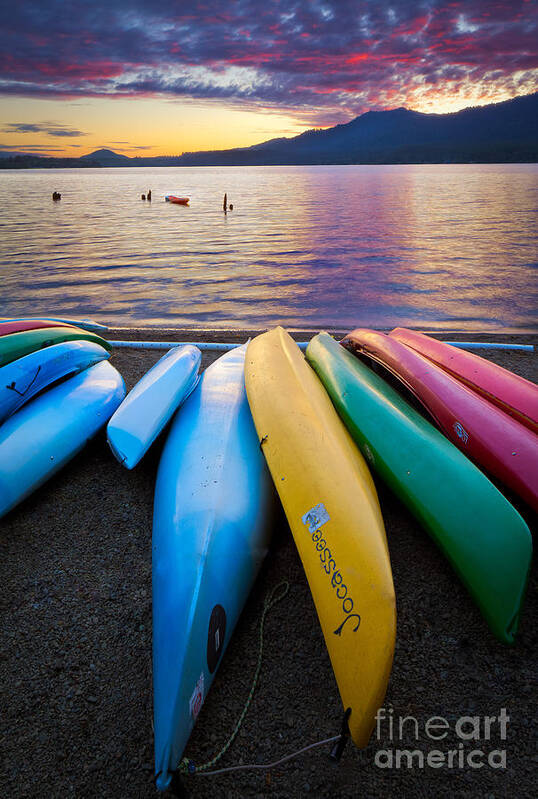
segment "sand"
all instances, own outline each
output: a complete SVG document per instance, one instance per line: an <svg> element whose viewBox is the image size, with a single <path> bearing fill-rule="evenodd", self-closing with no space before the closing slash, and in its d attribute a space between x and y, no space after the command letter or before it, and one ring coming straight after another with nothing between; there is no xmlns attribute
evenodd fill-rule
<svg viewBox="0 0 538 799"><path fill-rule="evenodd" d="M40 797L154 797L151 666L151 535L153 491L161 440L132 473L125 470L111 456L102 433L59 474L0 521L0 599L2 615L2 650L0 670L0 795L12 799ZM535 795L536 753L536 570L534 565L516 645L509 649L496 641L446 560L397 499L378 481L378 489L389 542L397 599L398 625L394 665L384 706L386 715L396 720L392 736L386 720L362 754L350 742L338 766L329 760L329 744L265 772L241 771L226 775L186 777L184 784L191 797L456 797L529 797ZM284 579L290 592L267 616L262 671L252 705L237 737L218 767L271 762L339 732L342 708L308 587L286 521L281 517L269 553L199 717L185 754L199 765L211 759L227 741L248 696L258 656L258 626L265 596ZM152 330L111 331L107 338L177 341L244 341L246 332ZM117 349L111 359L131 388L163 352ZM458 752L452 768L418 763L386 766L391 753L406 749L427 755L431 750ZM538 383L538 363L536 354L490 351L483 355ZM461 740L453 729L461 716L492 717L489 741L482 724L478 740ZM429 738L424 725L435 715L451 726L443 740ZM538 336L502 336L512 342L538 344ZM481 769L457 760L476 750ZM537 519L520 503L516 504L534 531ZM504 707L508 716L505 740L498 719ZM492 335L463 335L448 338L492 340ZM397 719L408 716L403 735L399 735ZM295 333L297 340L309 340L310 332ZM203 368L217 356L205 353Z"/></svg>

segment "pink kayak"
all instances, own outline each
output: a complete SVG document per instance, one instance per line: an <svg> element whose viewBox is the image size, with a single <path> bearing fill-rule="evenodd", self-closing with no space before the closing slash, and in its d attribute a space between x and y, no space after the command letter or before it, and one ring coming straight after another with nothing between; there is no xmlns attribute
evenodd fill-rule
<svg viewBox="0 0 538 799"><path fill-rule="evenodd" d="M340 344L356 354L365 355L382 365L402 382L422 404L444 434L463 452L497 479L516 493L538 512L538 436L526 427L421 355L395 338L370 330L358 329L346 335Z"/></svg>
<svg viewBox="0 0 538 799"><path fill-rule="evenodd" d="M388 335L412 348L441 367L470 388L538 434L538 387L531 382L475 354L459 349L420 333L403 328L396 328Z"/></svg>
<svg viewBox="0 0 538 799"><path fill-rule="evenodd" d="M22 332L30 330L54 327L72 327L71 325L50 320L19 320L1 321L0 319L0 336L18 332Z"/></svg>

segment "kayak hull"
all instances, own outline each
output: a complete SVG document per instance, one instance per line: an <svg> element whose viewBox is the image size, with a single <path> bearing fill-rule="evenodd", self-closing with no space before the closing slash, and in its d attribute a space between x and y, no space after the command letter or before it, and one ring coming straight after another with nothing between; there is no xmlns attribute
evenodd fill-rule
<svg viewBox="0 0 538 799"><path fill-rule="evenodd" d="M129 469L134 468L169 421L176 410L193 390L198 382L198 370L201 360L201 352L197 347L190 345L174 348L164 355L142 378L130 392L108 422L107 429L107 439L112 452L122 465Z"/></svg>
<svg viewBox="0 0 538 799"><path fill-rule="evenodd" d="M71 319L60 317L26 317L12 318L4 318L0 319L1 323L8 322L35 321L44 321L54 323L58 323L58 325L65 325L72 326L92 331L108 331L108 326L89 320Z"/></svg>
<svg viewBox="0 0 538 799"><path fill-rule="evenodd" d="M383 366L402 382L424 406L442 432L465 454L525 500L534 510L538 511L538 437L529 429L473 391L432 362L396 339L372 330L358 329L346 335L340 343L351 352L367 356Z"/></svg>
<svg viewBox="0 0 538 799"><path fill-rule="evenodd" d="M68 341L38 350L0 367L0 423L34 397L38 393L52 384L68 375L77 373L99 362L110 358L110 353L99 345L88 341Z"/></svg>
<svg viewBox="0 0 538 799"><path fill-rule="evenodd" d="M90 341L99 345L110 352L112 346L97 334L74 327L64 326L38 329L12 333L0 337L0 367L5 365L34 351L66 341L81 340Z"/></svg>
<svg viewBox="0 0 538 799"><path fill-rule="evenodd" d="M494 634L505 643L513 643L523 602L532 554L532 543L529 529L519 514L479 469L382 379L324 332L312 339L307 349L307 359L320 377L344 422L372 467L406 505L431 536L449 560L476 603Z"/></svg>
<svg viewBox="0 0 538 799"><path fill-rule="evenodd" d="M375 715L384 698L392 664L396 623L394 590L386 537L375 487L366 464L337 415L326 393L294 341L281 327L255 338L249 345L245 367L247 392L260 443L282 502L310 587L345 711L351 709L348 723L352 738L358 747L366 747L373 728Z"/></svg>
<svg viewBox="0 0 538 799"><path fill-rule="evenodd" d="M107 361L102 361L41 394L7 419L0 427L0 516L4 515L67 464L104 425L122 400L125 393L124 382L117 370Z"/></svg>
<svg viewBox="0 0 538 799"><path fill-rule="evenodd" d="M259 447L244 389L244 346L221 357L204 372L199 384L174 418L162 454L156 482L153 527L153 647L155 768L157 788L163 790L168 787L237 621L268 548L274 505L274 494L268 472Z"/></svg>
<svg viewBox="0 0 538 799"><path fill-rule="evenodd" d="M529 381L473 353L452 346L421 333L403 328L395 328L389 335L415 350L432 361L473 390L538 434L538 387Z"/></svg>
<svg viewBox="0 0 538 799"><path fill-rule="evenodd" d="M15 320L13 321L0 321L0 336L6 335L10 333L22 332L30 330L54 327L71 327L68 324L50 320Z"/></svg>

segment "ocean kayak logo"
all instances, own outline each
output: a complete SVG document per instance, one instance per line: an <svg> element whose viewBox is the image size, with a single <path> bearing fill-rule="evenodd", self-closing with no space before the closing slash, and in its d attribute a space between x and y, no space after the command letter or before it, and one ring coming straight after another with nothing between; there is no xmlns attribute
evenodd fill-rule
<svg viewBox="0 0 538 799"><path fill-rule="evenodd" d="M462 716L453 721L440 716L432 716L422 723L414 716L395 717L393 709L381 707L375 715L377 741L388 742L393 745L376 751L374 763L379 769L410 769L414 768L457 769L462 770L466 768L479 769L487 766L493 769L507 769L506 749L492 748L506 740L508 723L510 719L505 708L501 708L498 716ZM446 748L424 750L424 745L433 742L444 741ZM415 748L394 748L395 741L401 745L411 739Z"/></svg>
<svg viewBox="0 0 538 799"><path fill-rule="evenodd" d="M333 557L327 541L321 529L322 525L330 521L330 516L323 503L319 503L302 516L302 523L307 526L312 539L318 552L322 568L330 579L331 586L345 616L344 621L332 632L340 637L345 624L351 619L353 619L351 630L355 632L359 629L361 618L359 614L354 612L354 602L341 572L337 567L336 561Z"/></svg>
<svg viewBox="0 0 538 799"><path fill-rule="evenodd" d="M453 425L453 428L456 434L461 440L465 444L467 444L469 436L467 432L459 422L455 422Z"/></svg>

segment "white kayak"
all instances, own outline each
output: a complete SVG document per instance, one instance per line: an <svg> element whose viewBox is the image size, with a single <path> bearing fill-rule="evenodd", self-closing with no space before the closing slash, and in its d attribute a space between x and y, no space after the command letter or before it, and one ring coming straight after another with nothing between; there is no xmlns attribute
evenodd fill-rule
<svg viewBox="0 0 538 799"><path fill-rule="evenodd" d="M170 420L173 414L196 386L199 379L198 371L201 360L201 351L196 347L191 345L175 347L165 354L141 379L128 394L107 424L107 439L113 453L120 463L129 469L134 468Z"/></svg>
<svg viewBox="0 0 538 799"><path fill-rule="evenodd" d="M65 465L104 425L123 399L125 392L124 382L118 371L107 361L103 361L45 391L7 419L0 427L0 517L29 495Z"/></svg>
<svg viewBox="0 0 538 799"><path fill-rule="evenodd" d="M157 788L162 791L168 787L237 621L267 550L275 500L271 480L258 440L247 401L244 380L245 345L220 357L203 374L200 383L174 419L162 453L156 483L153 528L153 653L155 768Z"/></svg>
<svg viewBox="0 0 538 799"><path fill-rule="evenodd" d="M78 341L67 341L38 350L0 367L0 423L26 403L46 387L70 374L75 374L101 361L110 358L110 353L101 346L93 342L82 340Z"/></svg>

